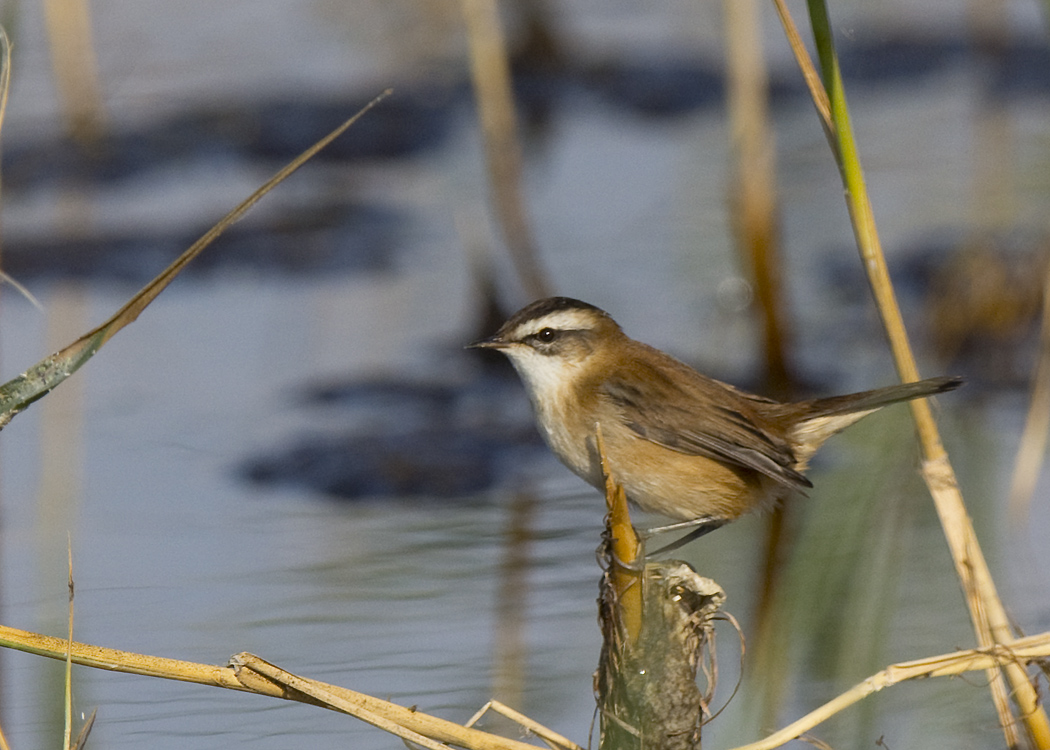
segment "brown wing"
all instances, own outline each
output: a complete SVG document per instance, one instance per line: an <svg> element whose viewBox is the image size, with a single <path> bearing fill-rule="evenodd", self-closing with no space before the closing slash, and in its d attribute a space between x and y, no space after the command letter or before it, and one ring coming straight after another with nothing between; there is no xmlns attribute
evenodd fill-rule
<svg viewBox="0 0 1050 750"><path fill-rule="evenodd" d="M754 406L770 402L703 376L669 356L663 365L677 371L675 379L637 359L617 371L606 375L601 388L603 399L616 410L623 423L640 437L680 453L703 456L762 473L791 488L801 490L812 487L811 482L794 469L796 459L787 441L756 422Z"/></svg>

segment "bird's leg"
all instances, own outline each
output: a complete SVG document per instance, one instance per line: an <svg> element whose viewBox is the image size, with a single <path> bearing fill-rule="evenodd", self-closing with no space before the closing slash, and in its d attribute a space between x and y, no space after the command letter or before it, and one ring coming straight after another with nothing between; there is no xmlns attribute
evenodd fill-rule
<svg viewBox="0 0 1050 750"><path fill-rule="evenodd" d="M647 536L653 534L688 529L692 529L682 537L652 552L646 554L646 557L653 557L673 551L698 538L724 525L727 521L708 517L701 517L695 519L659 527L650 528L645 532Z"/></svg>
<svg viewBox="0 0 1050 750"><path fill-rule="evenodd" d="M640 532L646 535L651 535L710 526L709 531L724 525L725 521L709 516L701 516L696 518L661 526L651 527Z"/></svg>

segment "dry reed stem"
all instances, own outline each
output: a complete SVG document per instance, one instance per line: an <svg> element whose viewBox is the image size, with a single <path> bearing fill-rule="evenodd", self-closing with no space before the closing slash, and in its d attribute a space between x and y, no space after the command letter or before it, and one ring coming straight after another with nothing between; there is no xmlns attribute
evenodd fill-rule
<svg viewBox="0 0 1050 750"><path fill-rule="evenodd" d="M824 0L808 0L811 21L821 62L833 128L829 133L829 140L839 166L846 191L847 204L857 243L901 379L905 382L919 380L919 375L890 279L878 236L852 129ZM946 453L941 442L929 402L924 398L910 403L924 458L923 473L935 504L966 598L979 645L984 648L1010 640L1012 636L1007 617L982 553ZM1036 748L1050 748L1050 723L1039 703L1038 696L1024 669L1015 663L1004 666L1023 721ZM989 678L994 702L1009 744L1017 745L1019 738L1014 728L1016 720L1009 706L1006 689L999 668L990 667Z"/></svg>
<svg viewBox="0 0 1050 750"><path fill-rule="evenodd" d="M367 722L404 740L431 750L442 750L445 746L382 715L371 711L335 693L322 684L294 675L250 654L243 653L235 656L232 662L237 668L248 669L267 678L280 685L313 698L319 703L340 711L354 715Z"/></svg>
<svg viewBox="0 0 1050 750"><path fill-rule="evenodd" d="M437 743L449 744L469 750L536 750L536 746L467 727L408 708L344 688L293 675L251 654L241 653L231 658L231 664L242 684L256 686L275 684L286 688L282 697L300 701L299 693L310 698L317 705L348 714L403 737L402 732L389 728L394 727Z"/></svg>
<svg viewBox="0 0 1050 750"><path fill-rule="evenodd" d="M1034 490L1042 467L1050 424L1050 263L1047 263L1043 294L1043 311L1040 336L1040 353L1033 380L1031 399L1014 466L1009 497L1009 514L1012 525L1019 526L1027 516Z"/></svg>
<svg viewBox="0 0 1050 750"><path fill-rule="evenodd" d="M953 470L945 453L939 460L923 460L922 473L934 503L953 557L980 647L989 648L998 643L1008 642L1013 636L1007 617L995 590L995 586L979 545L969 516L966 512ZM1039 698L1024 669L1015 663L1004 666L1016 700L1036 748L1047 748L1046 715L1039 705ZM1010 693L1000 669L992 667L988 670L989 687L1009 747L1020 747L1020 738L1009 702Z"/></svg>
<svg viewBox="0 0 1050 750"><path fill-rule="evenodd" d="M596 439L605 485L605 496L608 510L607 523L612 562L609 573L614 592L614 600L619 613L619 619L629 644L635 643L641 633L643 612L642 581L643 575L641 571L633 569L640 560L644 566L644 559L641 555L641 545L631 521L624 488L617 484L608 467L600 423L595 425Z"/></svg>
<svg viewBox="0 0 1050 750"><path fill-rule="evenodd" d="M248 653L235 654L227 666L208 665L128 652L75 642L69 644L66 640L0 626L0 646L59 660L64 660L68 649L72 663L95 668L220 687L306 703L352 715L370 723L371 718L378 717L437 742L473 750L536 750L536 746L469 728L352 690L292 675ZM339 706L314 697L311 693L337 697ZM295 678L282 683L283 674Z"/></svg>
<svg viewBox="0 0 1050 750"><path fill-rule="evenodd" d="M513 94L509 60L495 0L462 0L462 10L466 26L469 49L471 74L484 141L486 160L494 205L512 261L527 294L534 299L550 296L550 286L542 270L526 214L522 185L522 159Z"/></svg>
<svg viewBox="0 0 1050 750"><path fill-rule="evenodd" d="M726 43L727 83L727 104L734 163L730 200L737 250L742 262L749 266L762 318L767 377L770 395L785 400L790 396L790 380L785 349L788 336L781 281L780 239L778 230L774 140L768 118L768 77L762 49L758 0L724 0L723 9Z"/></svg>
<svg viewBox="0 0 1050 750"><path fill-rule="evenodd" d="M954 676L973 671L987 671L1013 664L1020 664L1050 655L1050 632L1048 632L985 648L957 652L894 664L873 675L797 721L760 741L738 747L733 750L771 750L799 737L837 713L876 692L905 681L925 678Z"/></svg>
<svg viewBox="0 0 1050 750"><path fill-rule="evenodd" d="M583 748L570 740L497 700L493 699L487 702L464 726L471 727L489 710L493 711L518 724L525 729L540 738L555 750L584 750Z"/></svg>
<svg viewBox="0 0 1050 750"><path fill-rule="evenodd" d="M783 0L773 0L774 5L783 26L786 38L798 64L821 122L829 141L829 145L837 152L837 145L834 139L834 123L832 122L828 95L807 51L792 17Z"/></svg>
<svg viewBox="0 0 1050 750"><path fill-rule="evenodd" d="M6 118L6 109L9 95L11 74L11 53L10 42L5 28L0 24L0 135ZM27 290L1 270L0 277L13 285L16 289L20 289L35 306L40 310L40 304ZM1 727L0 725L0 750L11 750ZM2 261L2 235L0 235L0 261ZM0 180L0 195L2 195L2 180Z"/></svg>
<svg viewBox="0 0 1050 750"><path fill-rule="evenodd" d="M92 144L102 135L104 119L96 56L92 39L90 13L87 0L45 0L44 7L53 71L67 119L67 128L73 138L83 144Z"/></svg>

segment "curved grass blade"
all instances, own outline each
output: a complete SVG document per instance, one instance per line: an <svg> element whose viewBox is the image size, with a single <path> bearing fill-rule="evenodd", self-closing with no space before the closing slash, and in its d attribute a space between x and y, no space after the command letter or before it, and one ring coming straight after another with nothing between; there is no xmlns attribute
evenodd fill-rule
<svg viewBox="0 0 1050 750"><path fill-rule="evenodd" d="M105 322L60 351L50 355L14 379L0 386L0 429L7 425L14 416L58 385L78 369L121 329L135 320L139 315L181 271L192 260L259 201L265 195L340 135L368 111L391 93L392 89L387 89L341 125L301 154L223 218Z"/></svg>

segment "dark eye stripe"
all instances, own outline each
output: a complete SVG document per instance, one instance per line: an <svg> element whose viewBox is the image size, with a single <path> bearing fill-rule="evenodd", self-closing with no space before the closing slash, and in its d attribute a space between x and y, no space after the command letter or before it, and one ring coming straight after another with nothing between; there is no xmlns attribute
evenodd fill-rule
<svg viewBox="0 0 1050 750"><path fill-rule="evenodd" d="M544 328L537 332L526 336L522 340L532 345L548 345L561 338L567 332L551 328Z"/></svg>

